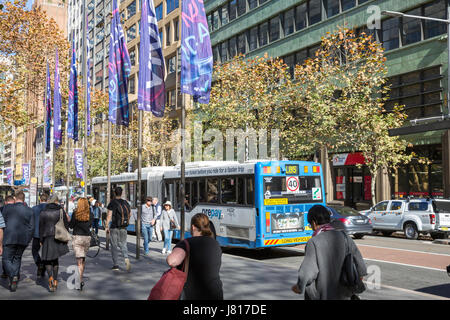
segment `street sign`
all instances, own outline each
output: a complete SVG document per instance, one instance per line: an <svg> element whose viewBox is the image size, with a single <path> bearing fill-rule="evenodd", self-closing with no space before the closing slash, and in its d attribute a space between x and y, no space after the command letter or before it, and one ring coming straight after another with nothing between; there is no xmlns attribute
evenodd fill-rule
<svg viewBox="0 0 450 320"><path fill-rule="evenodd" d="M299 180L298 176L291 176L286 179L286 189L288 193L298 193L299 191Z"/></svg>

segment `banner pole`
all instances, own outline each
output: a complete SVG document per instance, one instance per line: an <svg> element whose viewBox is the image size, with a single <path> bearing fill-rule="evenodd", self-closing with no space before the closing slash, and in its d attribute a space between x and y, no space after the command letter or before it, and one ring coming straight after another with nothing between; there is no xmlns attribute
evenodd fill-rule
<svg viewBox="0 0 450 320"><path fill-rule="evenodd" d="M142 184L141 180L142 168L142 132L143 110L139 109L138 112L138 173L137 171L138 186L137 211L137 221L135 222L136 242L136 259L140 259L140 247L141 227L142 205Z"/></svg>

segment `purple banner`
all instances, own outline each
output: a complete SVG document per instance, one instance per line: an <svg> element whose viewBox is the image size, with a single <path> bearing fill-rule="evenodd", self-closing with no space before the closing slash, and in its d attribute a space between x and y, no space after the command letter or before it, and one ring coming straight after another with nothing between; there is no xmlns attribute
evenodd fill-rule
<svg viewBox="0 0 450 320"><path fill-rule="evenodd" d="M56 49L55 75L54 84L54 104L53 102L54 109L53 116L54 122L53 120L54 130L54 146L56 150L61 144L62 142L61 117L61 103L62 105L61 99L60 86L59 63L58 52Z"/></svg>
<svg viewBox="0 0 450 320"><path fill-rule="evenodd" d="M114 124L128 126L129 122L128 87L127 89L128 78L131 70L131 64L128 51L124 37L124 33L120 21L120 15L117 6L117 0L112 0L112 14L110 38L109 59L109 120Z"/></svg>
<svg viewBox="0 0 450 320"><path fill-rule="evenodd" d="M72 56L70 73L69 84L68 110L68 117L67 136L75 141L78 141L78 88L77 79L76 58L75 43L73 39L72 44Z"/></svg>
<svg viewBox="0 0 450 320"><path fill-rule="evenodd" d="M44 162L44 183L47 184L51 184L51 174L50 176L51 163L50 159L48 159L46 158Z"/></svg>
<svg viewBox="0 0 450 320"><path fill-rule="evenodd" d="M51 82L49 69L48 60L47 62L47 78L46 99L46 108L45 135L46 136L45 147L46 152L50 152L51 146L51 121L52 115L51 94Z"/></svg>
<svg viewBox="0 0 450 320"><path fill-rule="evenodd" d="M7 179L7 184L12 185L13 185L13 172L12 168L5 168L5 172Z"/></svg>
<svg viewBox="0 0 450 320"><path fill-rule="evenodd" d="M76 173L76 177L80 179L83 179L83 171L84 167L83 156L83 150L81 149L74 149L74 157Z"/></svg>
<svg viewBox="0 0 450 320"><path fill-rule="evenodd" d="M209 103L213 65L213 59L209 31L203 3L203 0L183 0L181 18L182 23L181 46L181 92L188 94L193 96L195 102L204 103Z"/></svg>
<svg viewBox="0 0 450 320"><path fill-rule="evenodd" d="M140 32L139 76L138 83L138 109L146 111L150 111L157 117L164 117L165 101L164 64L164 59L162 51L154 5L152 0L142 0Z"/></svg>
<svg viewBox="0 0 450 320"><path fill-rule="evenodd" d="M23 173L23 177L24 183L25 185L29 185L30 181L30 164L23 164L22 167Z"/></svg>

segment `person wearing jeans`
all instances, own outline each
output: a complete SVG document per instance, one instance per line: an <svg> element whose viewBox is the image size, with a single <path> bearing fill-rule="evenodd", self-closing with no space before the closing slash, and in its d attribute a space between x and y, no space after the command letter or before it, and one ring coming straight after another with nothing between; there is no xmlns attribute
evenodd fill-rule
<svg viewBox="0 0 450 320"><path fill-rule="evenodd" d="M161 229L163 230L165 237L164 242L164 246L161 254L169 254L172 252L171 247L171 243L174 229L180 229L180 227L175 212L172 208L172 205L170 201L164 202L164 209L161 215Z"/></svg>
<svg viewBox="0 0 450 320"><path fill-rule="evenodd" d="M146 202L142 207L141 225L141 229L144 240L144 247L145 255L149 255L150 252L149 247L149 242L152 241L152 235L153 227L156 223L155 208L152 204L152 197L147 197Z"/></svg>

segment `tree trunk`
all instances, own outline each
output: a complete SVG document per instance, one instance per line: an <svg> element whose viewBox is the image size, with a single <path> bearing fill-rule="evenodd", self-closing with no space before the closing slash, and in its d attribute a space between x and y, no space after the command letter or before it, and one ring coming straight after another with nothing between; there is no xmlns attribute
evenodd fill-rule
<svg viewBox="0 0 450 320"><path fill-rule="evenodd" d="M376 182L377 174L375 170L375 173L372 173L371 188L372 206L375 206L376 202Z"/></svg>

